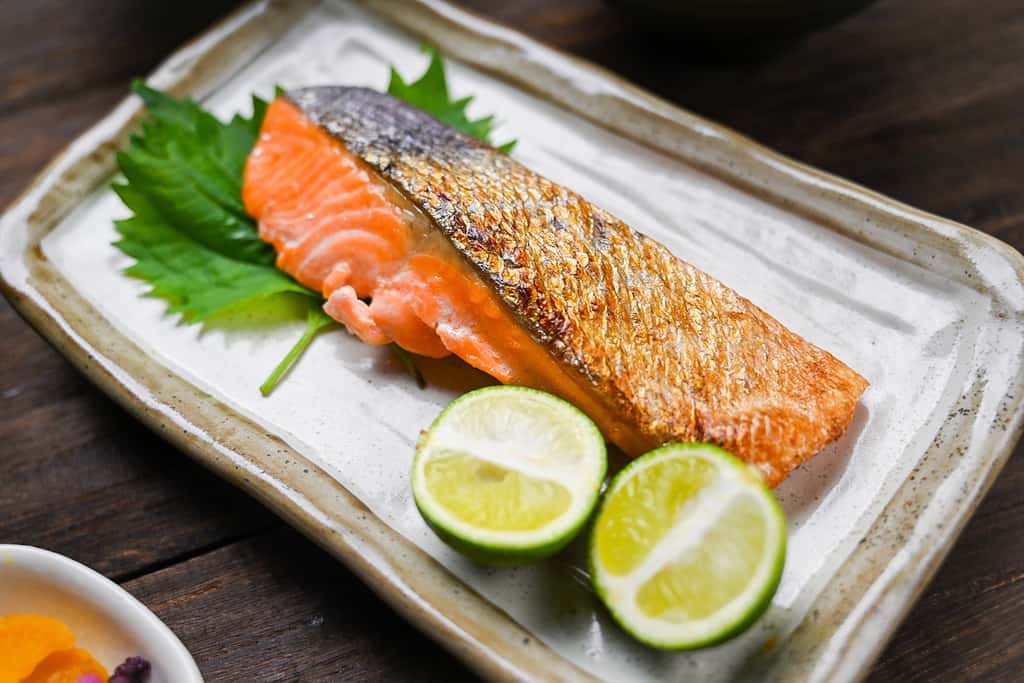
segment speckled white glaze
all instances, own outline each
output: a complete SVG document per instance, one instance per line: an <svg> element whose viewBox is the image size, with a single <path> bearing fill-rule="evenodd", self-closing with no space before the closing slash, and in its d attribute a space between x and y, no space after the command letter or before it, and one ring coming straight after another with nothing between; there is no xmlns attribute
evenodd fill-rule
<svg viewBox="0 0 1024 683"><path fill-rule="evenodd" d="M777 492L789 516L791 540L786 572L772 608L757 627L732 643L699 653L664 655L634 644L609 622L586 587L581 542L556 560L527 569L477 569L438 542L421 521L407 491L413 438L450 398L488 380L454 361L424 363L430 389L417 391L386 351L364 346L342 332L322 337L272 398L261 398L255 387L299 332L296 325L267 326L251 319L204 331L174 323L160 302L139 297L142 286L118 274L128 260L113 248L111 219L126 213L104 185L112 170L108 138L121 139L137 104L129 101L77 143L4 219L0 267L14 300L46 334L70 338L64 352L100 366L93 378L156 425L183 430L176 439L201 459L258 495L366 576L375 587L430 631L439 612L448 612L449 622L437 636L483 671L497 677L582 676L581 670L608 680L679 679L713 681L745 679L852 680L861 675L946 550L1020 432L1021 257L999 242L782 159L734 134L656 100L594 69L439 3L370 2L380 16L341 2L252 5L170 60L152 79L158 85L196 91L221 115L246 108L249 93L325 82L384 86L389 62L411 75L425 60L410 29L465 61L450 65L455 94L476 94L478 112L499 111L498 139L519 138L515 155L530 167L577 190L750 298L799 333L843 359L872 381L848 433L794 474ZM366 569L370 550L323 533L334 526L325 518L376 534L397 530L383 546L392 572ZM324 476L343 485L387 527L339 503L316 498ZM451 609L461 581L521 625L474 603ZM404 539L446 567L429 582L409 577L422 559ZM289 447L260 454L248 430L269 432ZM223 413L212 419L196 403L209 395ZM85 159L88 171L68 181L66 170ZM167 367L174 390L155 377Z"/></svg>

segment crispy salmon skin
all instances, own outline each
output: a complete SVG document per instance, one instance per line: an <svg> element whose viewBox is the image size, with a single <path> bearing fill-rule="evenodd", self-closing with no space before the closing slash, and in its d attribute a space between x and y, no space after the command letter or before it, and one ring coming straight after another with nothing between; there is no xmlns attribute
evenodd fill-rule
<svg viewBox="0 0 1024 683"><path fill-rule="evenodd" d="M244 194L247 209L260 223L261 235L278 249L278 265L327 296L326 310L370 344L395 341L412 351L437 356L452 352L503 381L530 384L562 395L593 416L608 437L632 456L669 441L711 441L757 467L773 486L847 428L867 381L839 360L795 334L746 299L572 191L530 171L509 156L387 95L363 88L317 87L289 91L270 106L259 141L247 165Z"/></svg>

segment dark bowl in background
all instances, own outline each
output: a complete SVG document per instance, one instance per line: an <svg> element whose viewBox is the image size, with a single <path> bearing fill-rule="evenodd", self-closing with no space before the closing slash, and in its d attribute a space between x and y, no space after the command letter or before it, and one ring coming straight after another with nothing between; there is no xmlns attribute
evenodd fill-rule
<svg viewBox="0 0 1024 683"><path fill-rule="evenodd" d="M773 51L785 46L806 33L827 26L871 4L875 0L606 0L627 20L641 28L652 31L690 51L704 52L715 55L741 57L746 54Z"/></svg>

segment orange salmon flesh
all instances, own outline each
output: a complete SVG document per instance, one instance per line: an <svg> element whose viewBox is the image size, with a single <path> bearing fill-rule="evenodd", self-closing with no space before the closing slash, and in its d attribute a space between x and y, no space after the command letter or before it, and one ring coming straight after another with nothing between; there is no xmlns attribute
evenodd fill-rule
<svg viewBox="0 0 1024 683"><path fill-rule="evenodd" d="M278 97L268 108L259 140L247 162L242 198L248 213L258 220L260 237L275 247L277 266L311 289L321 291L327 301L323 309L365 343L377 346L394 342L412 353L437 358L453 354L503 383L531 386L558 394L592 416L609 439L631 452L643 451L649 445L600 401L589 395L582 383L566 373L518 323L460 255L430 227L430 220L353 154L311 122L292 104Z"/></svg>
<svg viewBox="0 0 1024 683"><path fill-rule="evenodd" d="M325 311L366 344L396 344L413 353L438 358L453 354L503 383L530 386L562 396L588 414L611 442L633 457L668 441L704 440L717 443L757 468L771 487L848 427L867 381L837 359L794 334L755 305L572 192L533 173L512 159L387 96L362 89L324 86L291 92L271 103L245 170L243 199L247 212L258 221L260 237L274 246L278 267L326 298Z"/></svg>

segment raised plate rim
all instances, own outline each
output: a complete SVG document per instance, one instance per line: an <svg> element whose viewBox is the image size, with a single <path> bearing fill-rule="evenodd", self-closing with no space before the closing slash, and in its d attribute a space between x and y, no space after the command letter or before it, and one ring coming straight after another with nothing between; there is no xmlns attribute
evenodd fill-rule
<svg viewBox="0 0 1024 683"><path fill-rule="evenodd" d="M497 679L593 680L589 675L562 658L372 514L342 486L287 445L166 370L146 377L143 352L112 328L90 305L64 290L65 303L56 301L62 278L39 251L37 242L113 171L113 155L139 117L140 105L129 97L53 160L0 218L0 288L22 316L95 383L137 417L211 469L252 494L344 562L400 612L486 677ZM912 240L947 242L951 255L965 259L966 248L999 256L1015 275L1016 298L990 286L981 290L998 303L995 315L1018 327L1024 319L1024 257L1010 246L982 232L912 208L864 188L782 156L726 128L693 115L595 66L439 0L365 0L362 4L401 27L428 38L460 60L523 86L538 94L601 125L679 157L733 184L792 209L806 210L835 229L887 252L887 244L872 243L853 218L872 216ZM1024 364L1018 362L1011 381L1014 395L1002 429L992 435L981 466L969 472L965 492L941 529L913 527L911 540L930 535L934 543L930 550L907 558L910 566L878 586L871 576L872 601L854 601L838 618L800 630L773 656L773 678L807 681L857 681L863 676L939 565L1009 456L1024 427ZM171 55L149 77L150 82L176 92L205 93L251 58L314 4L307 0L283 1L253 0ZM254 447L289 451L296 466L292 471L277 460L252 455ZM894 509L909 492L900 488L888 505ZM857 617L838 641L832 639L851 616ZM303 492L291 486L304 467ZM226 424L246 434L217 434ZM581 83L591 90L580 97ZM539 71L551 76L540 83ZM830 646L820 650L823 635Z"/></svg>

